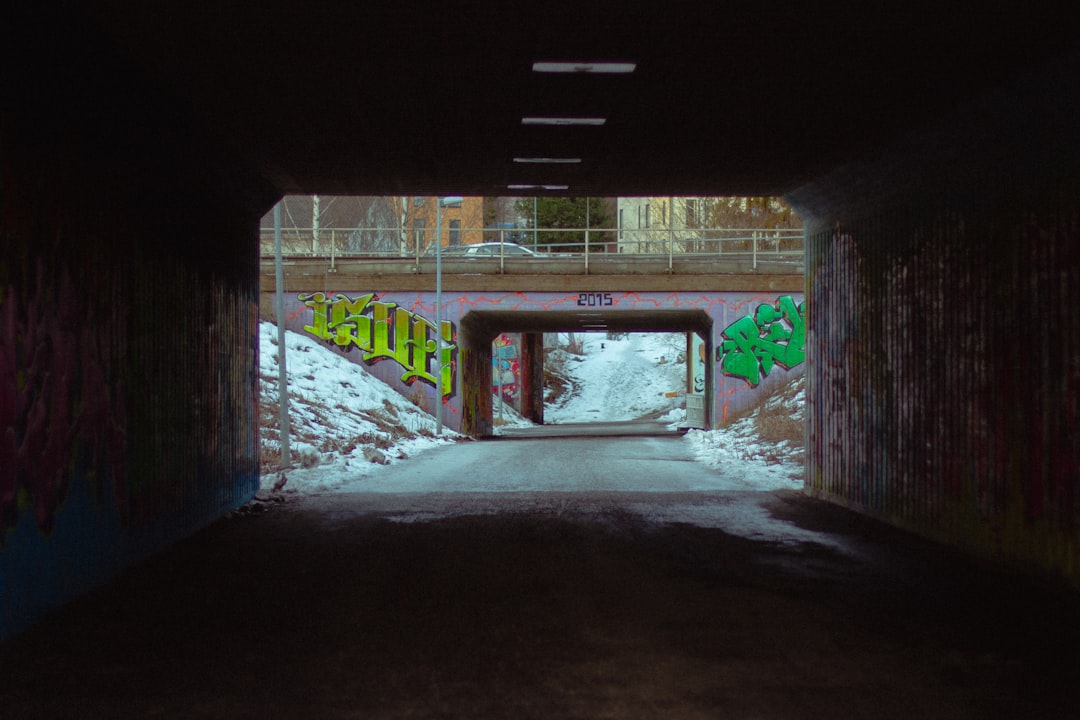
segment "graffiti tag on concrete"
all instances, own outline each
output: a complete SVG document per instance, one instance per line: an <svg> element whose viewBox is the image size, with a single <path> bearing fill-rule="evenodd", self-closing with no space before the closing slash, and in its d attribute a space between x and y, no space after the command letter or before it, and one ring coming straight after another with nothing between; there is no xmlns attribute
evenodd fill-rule
<svg viewBox="0 0 1080 720"><path fill-rule="evenodd" d="M345 350L356 348L362 351L361 359L369 365L387 359L395 361L405 369L400 379L407 384L420 380L434 387L439 386L431 369L437 349L434 323L393 303L375 300L373 293L351 298L341 293L329 299L325 293L317 292L298 296L313 312L312 324L304 326L304 330L324 341L331 341ZM453 323L443 320L441 329L443 338L441 391L444 398L451 396L453 391L453 362L457 347L453 343Z"/></svg>
<svg viewBox="0 0 1080 720"><path fill-rule="evenodd" d="M748 315L734 322L723 330L721 369L725 374L743 378L753 386L759 385L762 375L767 376L775 364L789 369L803 362L805 358L805 302L796 305L791 296L780 296L774 305L761 304L753 316Z"/></svg>

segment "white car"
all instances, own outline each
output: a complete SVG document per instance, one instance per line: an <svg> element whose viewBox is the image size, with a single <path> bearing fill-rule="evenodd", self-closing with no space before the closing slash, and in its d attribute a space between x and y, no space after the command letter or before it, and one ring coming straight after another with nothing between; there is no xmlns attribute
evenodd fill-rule
<svg viewBox="0 0 1080 720"><path fill-rule="evenodd" d="M512 243L489 242L463 246L465 249L465 255L484 256L499 256L501 253L503 256L526 257L536 257L538 254L530 249L523 246Z"/></svg>
<svg viewBox="0 0 1080 720"><path fill-rule="evenodd" d="M442 248L442 256L466 256L499 257L501 252L503 257L538 257L539 254L526 247L512 243L487 242L483 243L451 246ZM431 255L435 254L434 248L428 250L426 254Z"/></svg>

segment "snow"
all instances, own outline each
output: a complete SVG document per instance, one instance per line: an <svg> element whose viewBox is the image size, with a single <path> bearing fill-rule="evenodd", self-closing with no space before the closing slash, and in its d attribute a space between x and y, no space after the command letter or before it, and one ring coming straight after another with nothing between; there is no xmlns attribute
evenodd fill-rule
<svg viewBox="0 0 1080 720"><path fill-rule="evenodd" d="M418 487L391 487L380 478L384 469L432 448L471 440L445 427L437 438L434 418L355 363L346 359L308 335L286 332L293 468L287 470L280 495L294 497L341 492L417 492ZM579 356L559 350L549 355L549 362L562 364L574 391L545 408L545 420L554 423L630 420L645 417L664 420L674 427L684 420L682 388L686 378L681 335L631 334L616 340L600 334L577 335L583 349ZM716 473L715 490L757 492L802 488L802 448L791 442L767 442L758 435L758 413L712 431L690 430L683 439L693 457ZM277 327L263 322L260 328L260 399L262 498L279 482ZM759 412L772 412L801 421L802 390L769 399ZM494 403L497 427L529 425L507 405L500 410L497 397Z"/></svg>
<svg viewBox="0 0 1080 720"><path fill-rule="evenodd" d="M561 350L553 354L563 365L579 393L552 407L545 407L545 421L553 423L630 420L648 416L667 422L673 430L685 420L685 396L679 392L686 382L684 334L634 333L620 339L610 340L605 334L590 333L577 336L582 346L582 355L572 355ZM801 448L788 443L769 443L762 440L754 427L758 413L770 410L786 413L801 422L802 394L798 392L794 398L772 397L761 410L715 431L691 430L684 436L696 459L721 473L725 490L760 490L801 489L803 474Z"/></svg>
<svg viewBox="0 0 1080 720"><path fill-rule="evenodd" d="M375 457L392 466L425 449L463 440L463 436L444 427L437 438L435 419L355 363L335 353L311 336L285 331L287 381L290 401L290 453L299 467L286 471L285 489L292 494L346 490L376 474L384 465L368 458ZM278 330L272 323L260 324L260 464L265 486L279 480L276 472L280 455L280 425L278 419Z"/></svg>
<svg viewBox="0 0 1080 720"><path fill-rule="evenodd" d="M560 404L545 407L545 421L556 424L577 422L634 420L648 415L677 422L685 417L681 396L668 397L684 388L686 380L684 335L663 333L631 333L619 339L609 339L606 334L589 333L576 336L582 346L582 355L576 355L560 350L549 355L548 362L554 360L562 363L568 375L573 379L577 392Z"/></svg>

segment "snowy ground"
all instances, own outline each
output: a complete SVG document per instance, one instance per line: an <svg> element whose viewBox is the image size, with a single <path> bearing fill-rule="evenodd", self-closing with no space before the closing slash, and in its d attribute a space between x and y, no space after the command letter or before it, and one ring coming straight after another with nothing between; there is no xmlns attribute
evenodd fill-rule
<svg viewBox="0 0 1080 720"><path fill-rule="evenodd" d="M429 448L471 440L445 428L437 438L434 419L356 364L339 356L308 335L286 332L293 469L287 471L279 495L288 496L369 490L384 484L377 481L380 471ZM632 334L616 341L595 333L582 336L582 354L573 355L560 351L548 361L563 368L570 390L545 408L545 420L554 423L631 420L643 417L665 420L676 426L684 417L684 399L677 393L685 381L679 336ZM800 384L769 401L758 413L714 431L691 430L683 439L696 459L716 470L722 487L733 490L799 489L802 485L802 448L799 442L763 438L762 429L775 419L801 424L802 396ZM277 331L273 324L261 323L260 401L262 498L283 480L277 470L279 453ZM508 406L500 410L496 399L496 421L511 425L527 424Z"/></svg>
<svg viewBox="0 0 1080 720"><path fill-rule="evenodd" d="M591 333L577 336L582 345L582 354L578 355L559 350L549 355L548 362L559 362L573 383L573 390L557 402L545 407L544 421L557 424L577 422L633 420L647 416L678 422L685 417L683 397L678 393L686 384L683 334L639 333L629 334L620 339L609 339L605 334Z"/></svg>
<svg viewBox="0 0 1080 720"><path fill-rule="evenodd" d="M285 490L291 494L332 491L363 483L383 466L401 462L422 450L466 439L445 427L437 438L435 419L359 366L326 348L322 343L307 335L286 331L286 363L290 403L290 449L295 469L286 472ZM260 466L264 491L279 481L280 433L278 394L278 335L276 325L264 322L260 326Z"/></svg>

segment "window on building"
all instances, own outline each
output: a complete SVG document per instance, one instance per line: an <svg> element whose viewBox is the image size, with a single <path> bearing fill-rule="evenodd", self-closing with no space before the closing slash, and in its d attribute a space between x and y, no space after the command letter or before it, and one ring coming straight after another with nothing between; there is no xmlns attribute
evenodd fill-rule
<svg viewBox="0 0 1080 720"><path fill-rule="evenodd" d="M456 219L449 221L449 245L456 246L461 244L461 221Z"/></svg>
<svg viewBox="0 0 1080 720"><path fill-rule="evenodd" d="M651 215L650 204L646 203L644 207L644 228L648 228L651 227Z"/></svg>
<svg viewBox="0 0 1080 720"><path fill-rule="evenodd" d="M624 229L624 209L620 208L618 211L618 239L621 240L624 238L623 227Z"/></svg>

